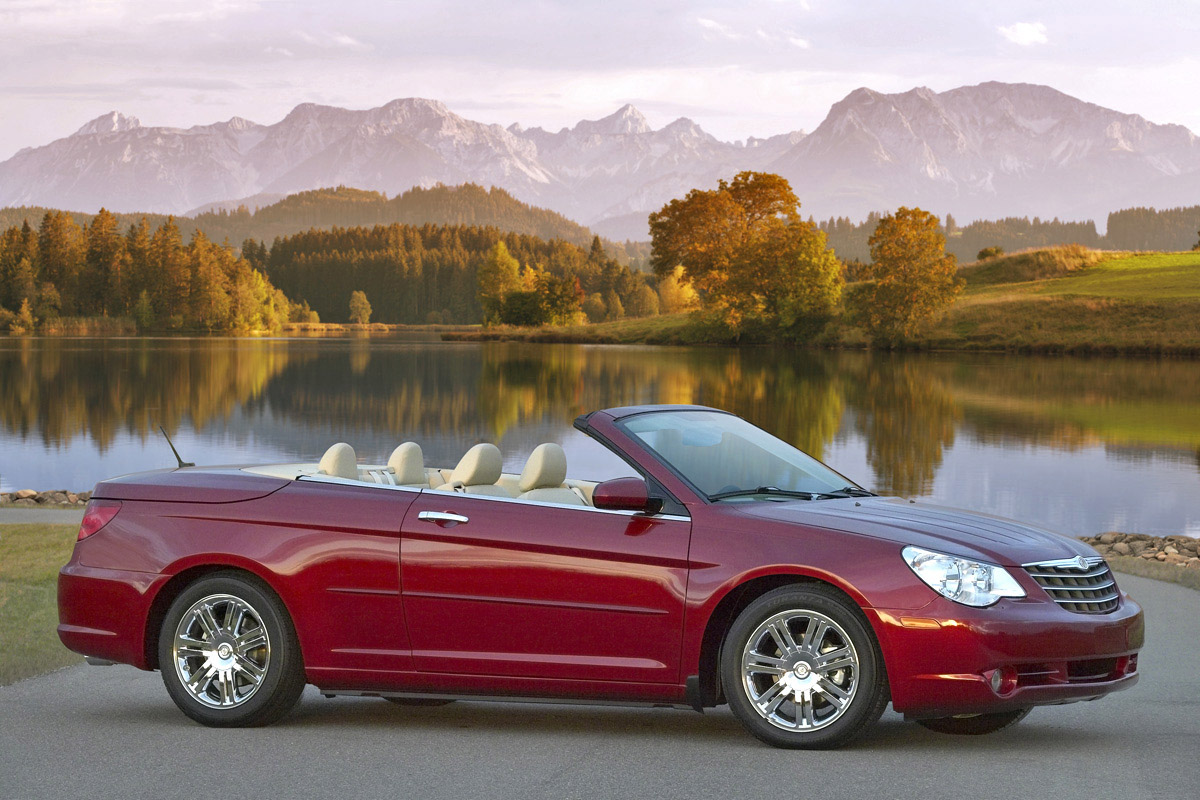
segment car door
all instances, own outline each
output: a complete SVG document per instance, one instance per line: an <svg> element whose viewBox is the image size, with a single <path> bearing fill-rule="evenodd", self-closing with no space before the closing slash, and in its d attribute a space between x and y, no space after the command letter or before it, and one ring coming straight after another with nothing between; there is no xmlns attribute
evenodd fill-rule
<svg viewBox="0 0 1200 800"><path fill-rule="evenodd" d="M622 512L432 491L422 493L408 510L402 526L401 565L403 599L416 669L426 672L678 684L690 525L688 518L663 515L652 517Z"/></svg>

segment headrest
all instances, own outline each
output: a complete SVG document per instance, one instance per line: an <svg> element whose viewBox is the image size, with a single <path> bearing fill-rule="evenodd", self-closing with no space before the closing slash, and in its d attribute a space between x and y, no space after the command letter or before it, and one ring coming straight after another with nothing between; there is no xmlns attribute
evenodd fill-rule
<svg viewBox="0 0 1200 800"><path fill-rule="evenodd" d="M481 443L472 447L462 458L450 476L450 483L468 486L495 484L500 478L502 471L502 456L498 447L489 443Z"/></svg>
<svg viewBox="0 0 1200 800"><path fill-rule="evenodd" d="M355 450L347 443L340 442L331 446L322 457L318 465L318 473L353 480L358 480L358 471Z"/></svg>
<svg viewBox="0 0 1200 800"><path fill-rule="evenodd" d="M562 447L555 443L542 443L534 449L528 459L519 479L519 488L522 493L542 488L557 488L564 482L567 472L566 457Z"/></svg>
<svg viewBox="0 0 1200 800"><path fill-rule="evenodd" d="M392 453L387 462L387 466L393 469L396 483L401 485L410 484L426 484L427 480L425 475L423 453L421 448L416 442L405 442L398 446Z"/></svg>

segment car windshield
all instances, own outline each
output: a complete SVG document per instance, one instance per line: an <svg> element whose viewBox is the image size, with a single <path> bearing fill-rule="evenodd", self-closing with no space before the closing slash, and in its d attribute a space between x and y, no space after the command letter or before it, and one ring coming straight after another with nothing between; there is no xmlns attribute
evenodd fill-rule
<svg viewBox="0 0 1200 800"><path fill-rule="evenodd" d="M623 427L674 469L710 500L730 498L759 499L838 497L867 493L815 459L734 415L721 412L690 410L649 413L635 416L625 421Z"/></svg>

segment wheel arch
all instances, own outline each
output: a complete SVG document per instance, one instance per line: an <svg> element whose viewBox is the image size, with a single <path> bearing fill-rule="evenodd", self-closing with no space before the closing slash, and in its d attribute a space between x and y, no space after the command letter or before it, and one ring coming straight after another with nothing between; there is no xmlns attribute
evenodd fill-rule
<svg viewBox="0 0 1200 800"><path fill-rule="evenodd" d="M198 580L214 573L231 573L250 580L277 598L294 621L294 617L285 599L272 583L269 578L241 563L214 560L196 563L180 568L156 593L147 612L143 636L143 657L146 670L158 669L158 642L162 624L171 605L180 594Z"/></svg>
<svg viewBox="0 0 1200 800"><path fill-rule="evenodd" d="M754 600L771 591L786 586L812 584L825 586L839 592L863 615L863 621L876 640L876 647L883 651L873 627L862 609L867 603L857 591L827 576L798 571L769 571L747 576L729 586L719 598L707 618L701 641L697 666L700 688L700 704L705 707L712 707L720 704L724 694L720 682L720 656L726 633L739 614Z"/></svg>

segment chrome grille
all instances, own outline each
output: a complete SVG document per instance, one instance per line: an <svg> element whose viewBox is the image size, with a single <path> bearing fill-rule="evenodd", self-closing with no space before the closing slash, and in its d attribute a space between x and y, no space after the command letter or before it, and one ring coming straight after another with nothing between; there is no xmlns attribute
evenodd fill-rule
<svg viewBox="0 0 1200 800"><path fill-rule="evenodd" d="M1096 614L1108 613L1116 609L1119 603L1119 593L1113 576L1108 566L1101 557L1081 557L1024 565L1025 571L1062 607L1070 612Z"/></svg>

